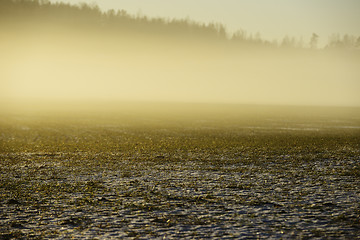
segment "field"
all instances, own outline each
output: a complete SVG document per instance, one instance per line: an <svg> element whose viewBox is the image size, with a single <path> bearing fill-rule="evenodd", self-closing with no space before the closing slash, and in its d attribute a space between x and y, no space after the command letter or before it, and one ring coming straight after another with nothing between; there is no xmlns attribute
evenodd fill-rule
<svg viewBox="0 0 360 240"><path fill-rule="evenodd" d="M136 112L131 107L93 112L44 112L2 113L0 120L0 239L84 238L89 239L119 238L148 239L201 239L205 238L220 239L266 239L271 238L300 239L359 239L360 233L360 114L357 108L322 108L239 106L218 106L196 105L190 109L179 106L161 106L145 108Z"/></svg>

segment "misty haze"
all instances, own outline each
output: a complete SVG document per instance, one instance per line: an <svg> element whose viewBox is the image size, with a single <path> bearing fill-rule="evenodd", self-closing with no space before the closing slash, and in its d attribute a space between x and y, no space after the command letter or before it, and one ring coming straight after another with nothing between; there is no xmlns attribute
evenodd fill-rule
<svg viewBox="0 0 360 240"><path fill-rule="evenodd" d="M277 44L263 40L258 36L250 36L244 31L228 36L223 25L217 24L204 25L186 20L149 19L145 16L132 16L123 11L102 13L98 8L85 5L78 7L61 4L13 3L3 0L1 10L1 65L3 70L1 80L2 97L3 101L56 100L163 101L170 102L206 102L297 105L359 106L360 72L359 40L354 37L344 41L346 50L338 50L335 44L341 45L342 38L329 42L327 49L316 49L316 39L310 38L302 42L286 37Z"/></svg>
<svg viewBox="0 0 360 240"><path fill-rule="evenodd" d="M131 14L125 10L105 10L94 4L76 4L43 0L0 0L0 239L78 238L87 239L193 239L288 239L317 238L326 239L359 238L360 230L360 36L345 33L322 36L309 28L310 35L301 39L284 35L282 39L270 40L245 30L231 31L222 23L200 23L192 20L149 16L145 13ZM239 7L250 3L238 1ZM111 4L111 0L98 3Z"/></svg>

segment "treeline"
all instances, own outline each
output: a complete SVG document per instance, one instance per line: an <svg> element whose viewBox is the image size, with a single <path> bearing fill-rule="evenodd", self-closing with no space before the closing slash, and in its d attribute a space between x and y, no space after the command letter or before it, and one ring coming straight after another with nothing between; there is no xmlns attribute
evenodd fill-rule
<svg viewBox="0 0 360 240"><path fill-rule="evenodd" d="M161 36L174 37L180 39L194 39L210 41L225 41L229 44L249 46L281 47L286 48L318 48L318 35L314 33L309 40L304 40L286 36L281 41L270 41L262 39L259 33L255 34L249 34L242 30L232 34L228 33L224 25L217 23L211 23L205 24L192 21L188 19L176 19L152 18L142 15L131 15L124 10L110 10L104 13L96 4L90 4L82 3L78 5L73 5L61 2L53 3L47 0L0 0L0 24L7 24L26 23L26 27L33 26L60 26L79 29L85 29L95 31L111 31L112 33L125 34L131 33L142 34L150 34L156 36ZM325 48L333 48L360 49L360 36L341 35L334 35L329 38L328 43Z"/></svg>
<svg viewBox="0 0 360 240"><path fill-rule="evenodd" d="M339 34L332 34L334 35L330 36L328 45L326 46L329 48L336 48L355 49L360 49L360 36L358 37L351 35L346 34L342 36Z"/></svg>
<svg viewBox="0 0 360 240"><path fill-rule="evenodd" d="M193 22L189 20L183 20L156 18L151 18L141 15L134 16L129 14L124 10L110 10L103 13L97 5L89 5L84 3L77 5L73 5L61 2L51 3L46 0L0 0L0 17L3 22L14 22L18 21L28 23L34 23L38 26L44 25L55 24L55 26L64 25L73 28L84 28L87 30L91 29L95 31L102 30L110 30L115 33L127 33L129 32L145 34L149 33L153 34L199 38L198 37L221 40L226 39L226 34L225 27L220 24L201 24Z"/></svg>

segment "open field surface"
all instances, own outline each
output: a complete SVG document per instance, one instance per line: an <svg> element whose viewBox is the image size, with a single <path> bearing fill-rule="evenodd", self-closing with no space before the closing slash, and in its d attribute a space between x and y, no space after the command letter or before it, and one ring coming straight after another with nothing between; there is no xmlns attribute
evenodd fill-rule
<svg viewBox="0 0 360 240"><path fill-rule="evenodd" d="M0 239L83 238L87 239L124 238L142 239L155 238L200 239L205 238L236 239L267 238L306 239L310 238L349 239L359 239L360 233L360 118L359 109L323 109L243 107L239 111L236 107L217 106L215 110L199 105L188 111L177 107L148 108L139 114L128 109L82 114L74 112L69 114L43 113L2 113L0 120Z"/></svg>

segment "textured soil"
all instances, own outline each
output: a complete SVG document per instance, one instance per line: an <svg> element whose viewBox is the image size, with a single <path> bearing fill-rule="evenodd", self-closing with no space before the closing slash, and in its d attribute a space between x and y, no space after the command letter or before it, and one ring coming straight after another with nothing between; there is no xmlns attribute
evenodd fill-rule
<svg viewBox="0 0 360 240"><path fill-rule="evenodd" d="M270 238L299 239L360 239L360 132L358 119L341 122L291 121L269 120L264 123L242 124L237 121L212 124L208 122L184 123L170 126L159 122L150 126L145 124L132 125L113 122L56 121L13 117L2 120L0 135L1 150L0 159L0 239L65 239L69 238L100 239L122 238L139 239L201 239L206 238L217 239L266 239Z"/></svg>

